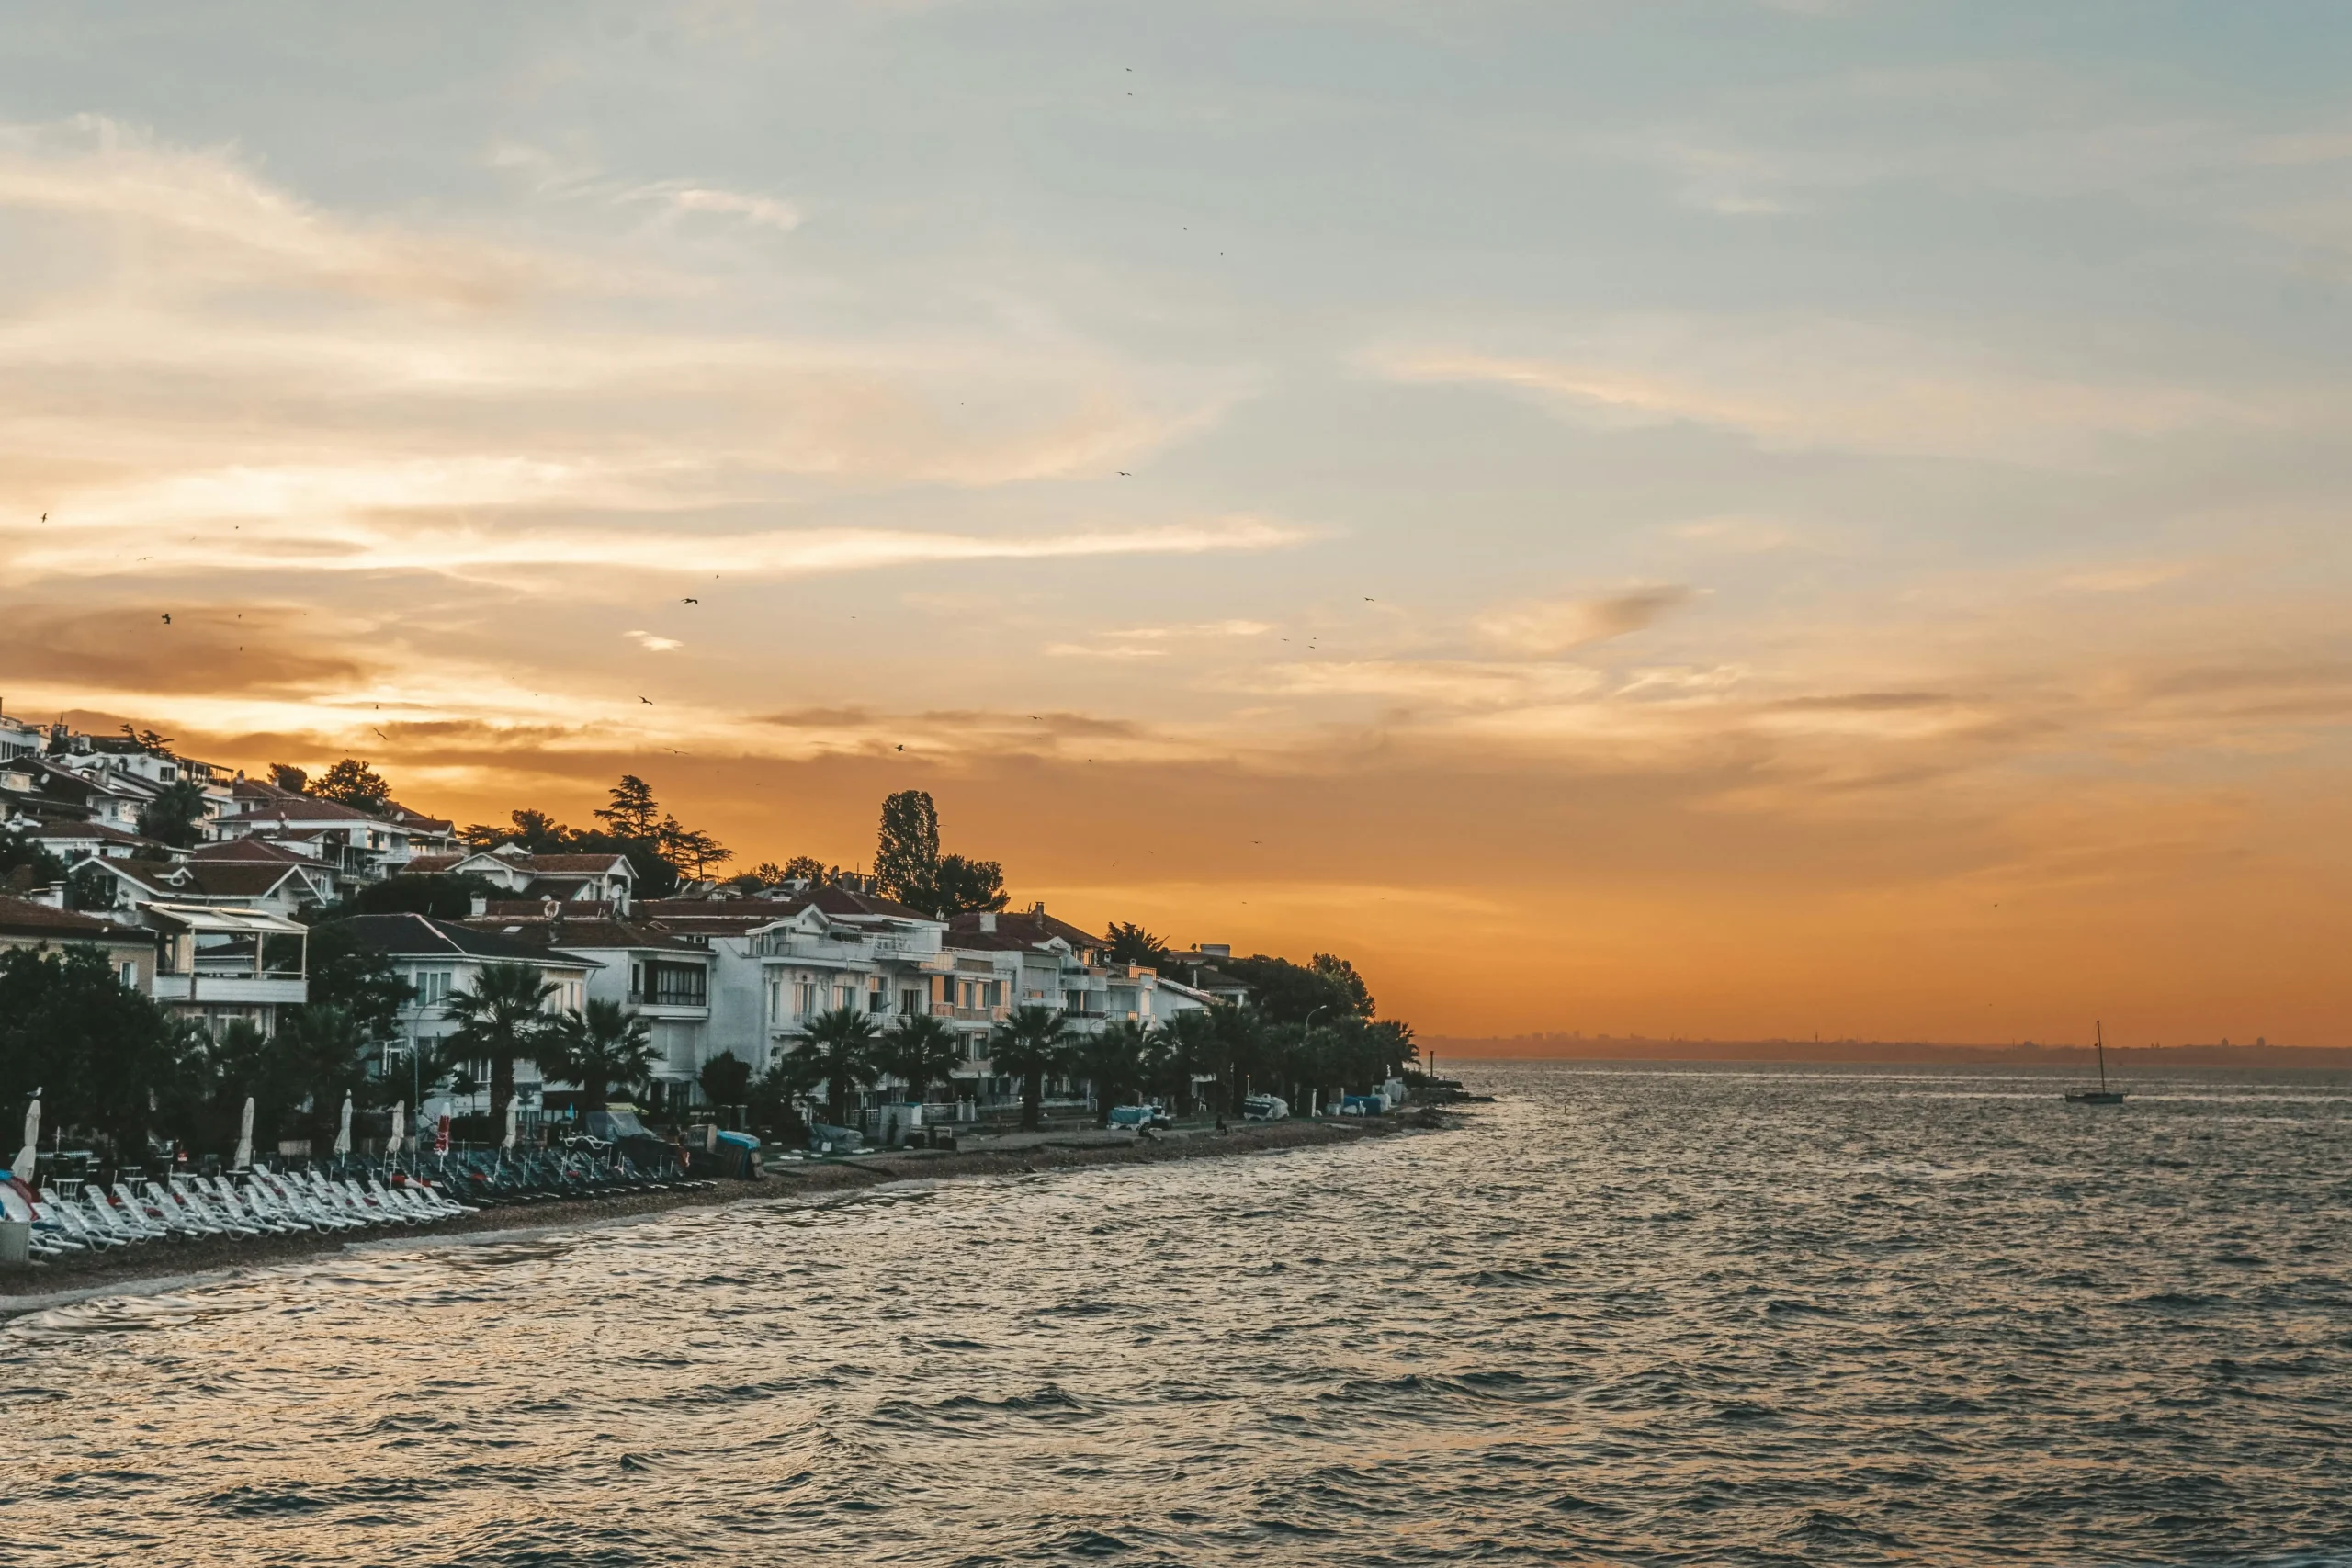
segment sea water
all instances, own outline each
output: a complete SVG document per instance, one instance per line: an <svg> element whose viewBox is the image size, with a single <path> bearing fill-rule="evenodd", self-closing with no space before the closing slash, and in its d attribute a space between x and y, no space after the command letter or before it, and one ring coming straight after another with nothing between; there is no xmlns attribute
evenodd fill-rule
<svg viewBox="0 0 2352 1568"><path fill-rule="evenodd" d="M2065 1106L2059 1079L2006 1071L1468 1066L1463 1077L1500 1098L1459 1129L1255 1157L1084 1170L673 1213L643 1223L472 1245L403 1240L152 1297L96 1301L17 1319L0 1333L0 1532L14 1563L332 1564L1117 1563L2352 1563L2352 1308L2345 1219L2352 1190L2351 1085L2322 1075L2211 1072L2140 1083L2123 1108Z"/></svg>

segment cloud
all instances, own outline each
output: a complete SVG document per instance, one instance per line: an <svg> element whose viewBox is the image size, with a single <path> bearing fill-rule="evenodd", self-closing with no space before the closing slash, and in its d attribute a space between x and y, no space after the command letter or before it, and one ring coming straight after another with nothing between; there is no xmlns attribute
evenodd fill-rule
<svg viewBox="0 0 2352 1568"><path fill-rule="evenodd" d="M631 630L623 634L626 637L636 640L646 651L657 653L675 650L684 646L680 640L652 634L640 630Z"/></svg>
<svg viewBox="0 0 2352 1568"><path fill-rule="evenodd" d="M1531 656L1548 656L1588 646L1645 628L1695 597L1687 586L1668 584L1639 587L1610 596L1571 601L1523 603L1493 610L1479 618L1476 629L1489 641Z"/></svg>
<svg viewBox="0 0 2352 1568"><path fill-rule="evenodd" d="M23 578L116 575L126 569L125 548L135 545L151 571L236 575L259 570L296 573L418 572L497 579L548 592L560 591L545 573L609 570L664 574L732 574L739 579L781 579L960 562L1027 561L1108 557L1259 552L1296 546L1317 536L1307 528L1248 516L1153 527L1075 529L1062 533L990 536L889 528L816 528L727 534L640 527L492 528L441 522L400 523L375 516L323 518L284 504L283 493L266 486L262 494L204 514L215 529L200 536L150 536L137 524L138 513L100 510L96 520L0 537L0 558ZM259 525L221 536L216 525L238 515ZM523 475L518 483L533 485L540 476Z"/></svg>
<svg viewBox="0 0 2352 1568"><path fill-rule="evenodd" d="M60 123L0 127L0 206L141 234L153 255L165 260L147 276L169 289L277 280L403 301L477 306L504 299L577 270L469 238L348 222L259 179L226 150L173 148L141 130L102 117L83 115Z"/></svg>
<svg viewBox="0 0 2352 1568"><path fill-rule="evenodd" d="M672 185L644 187L639 198L665 202L677 211L687 213L714 213L740 217L754 226L788 232L798 227L803 219L797 207L775 198L698 186Z"/></svg>
<svg viewBox="0 0 2352 1568"><path fill-rule="evenodd" d="M1735 433L1771 450L1825 449L1975 459L2031 466L2077 467L2095 463L2111 442L2143 440L2213 426L2255 427L2292 423L2291 412L2193 387L2151 383L2080 381L2005 365L1984 354L1897 330L1846 321L1779 321L1657 318L1614 321L1583 335L1563 355L1536 356L1454 350L1390 349L1368 355L1369 366L1393 380L1510 388L1534 397L1563 416L1611 429L1687 423Z"/></svg>

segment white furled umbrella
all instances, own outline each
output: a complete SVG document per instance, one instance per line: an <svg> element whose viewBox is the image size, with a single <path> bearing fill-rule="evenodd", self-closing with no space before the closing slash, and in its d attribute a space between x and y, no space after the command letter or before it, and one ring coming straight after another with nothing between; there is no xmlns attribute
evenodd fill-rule
<svg viewBox="0 0 2352 1568"><path fill-rule="evenodd" d="M353 1100L347 1092L341 1108L339 1131L334 1145L333 1153L338 1156L349 1156L351 1150L351 1129L353 1114Z"/></svg>
<svg viewBox="0 0 2352 1568"><path fill-rule="evenodd" d="M502 1147L506 1150L513 1150L517 1139L517 1103L511 1099L506 1110L504 1136Z"/></svg>
<svg viewBox="0 0 2352 1568"><path fill-rule="evenodd" d="M24 1144L12 1168L17 1179L28 1184L34 1178L40 1115L40 1104L38 1089L28 1106L24 1127Z"/></svg>
<svg viewBox="0 0 2352 1568"><path fill-rule="evenodd" d="M390 1126L387 1147L388 1154L397 1155L400 1151L404 1136L404 1115L405 1100L396 1102L390 1115Z"/></svg>
<svg viewBox="0 0 2352 1568"><path fill-rule="evenodd" d="M251 1168L253 1157L252 1139L254 1117L254 1099L249 1096L245 1099L242 1113L239 1138L232 1166L232 1169L245 1169Z"/></svg>

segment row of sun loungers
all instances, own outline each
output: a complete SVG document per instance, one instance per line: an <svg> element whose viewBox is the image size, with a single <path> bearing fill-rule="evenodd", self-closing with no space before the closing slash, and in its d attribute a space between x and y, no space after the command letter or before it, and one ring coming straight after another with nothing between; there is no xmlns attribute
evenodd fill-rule
<svg viewBox="0 0 2352 1568"><path fill-rule="evenodd" d="M37 1258L153 1242L177 1236L248 1236L300 1232L353 1231L430 1224L476 1210L420 1183L386 1184L373 1176L333 1178L316 1170L275 1172L256 1166L242 1182L198 1175L178 1175L165 1181L117 1182L106 1190L91 1182L71 1200L46 1185L29 1203L12 1187L0 1201L7 1209L27 1208L32 1227L31 1250Z"/></svg>

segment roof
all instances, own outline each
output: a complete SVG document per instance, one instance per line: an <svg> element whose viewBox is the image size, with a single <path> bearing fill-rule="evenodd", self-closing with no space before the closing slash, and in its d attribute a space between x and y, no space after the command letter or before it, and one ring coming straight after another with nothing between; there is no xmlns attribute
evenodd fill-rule
<svg viewBox="0 0 2352 1568"><path fill-rule="evenodd" d="M204 862L243 862L278 864L321 871L331 869L316 859L286 848L283 842L249 837L198 844L186 852L190 860Z"/></svg>
<svg viewBox="0 0 2352 1568"><path fill-rule="evenodd" d="M454 829L452 820L437 818L405 807L397 802L387 801L383 815L397 825L414 830L447 832Z"/></svg>
<svg viewBox="0 0 2352 1568"><path fill-rule="evenodd" d="M176 863L120 860L89 862L153 892L167 896L175 894L206 898L266 897L300 872L300 863L247 862L207 859Z"/></svg>
<svg viewBox="0 0 2352 1568"><path fill-rule="evenodd" d="M152 944L152 936L87 914L61 909L7 895L0 895L0 937L28 937L66 942L110 942Z"/></svg>
<svg viewBox="0 0 2352 1568"><path fill-rule="evenodd" d="M633 876L634 871L624 854L616 853L563 853L532 854L521 859L519 863L535 873L602 873L609 871L616 864L628 868Z"/></svg>
<svg viewBox="0 0 2352 1568"><path fill-rule="evenodd" d="M144 847L164 848L158 841L102 823L86 821L73 823L49 822L33 829L25 836L38 840L74 841L92 840Z"/></svg>
<svg viewBox="0 0 2352 1568"><path fill-rule="evenodd" d="M568 915L549 922L534 908L531 916L522 918L492 915L468 919L464 924L470 930L492 932L541 949L625 949L674 952L704 956L707 950L682 941L669 933L639 923L607 917L573 918Z"/></svg>
<svg viewBox="0 0 2352 1568"><path fill-rule="evenodd" d="M485 898L481 919L499 918L506 920L544 919L548 899L541 897L514 897L510 898ZM563 905L562 914L568 919L605 917L616 913L616 906L609 900L557 900Z"/></svg>
<svg viewBox="0 0 2352 1568"><path fill-rule="evenodd" d="M361 809L308 796L286 795L249 803L245 810L220 818L221 826L236 826L278 821L379 823L380 819Z"/></svg>
<svg viewBox="0 0 2352 1568"><path fill-rule="evenodd" d="M997 934L1020 936L1025 944L1035 944L1057 936L1076 949L1097 949L1107 945L1106 938L1045 913L1041 905L1029 911L997 913L992 919ZM976 912L954 916L949 922L950 945L958 945L966 935L980 934L984 915Z"/></svg>
<svg viewBox="0 0 2352 1568"><path fill-rule="evenodd" d="M335 923L351 935L360 949L390 956L418 957L469 957L496 962L543 964L566 961L570 955L557 954L506 935L413 913L353 916Z"/></svg>
<svg viewBox="0 0 2352 1568"><path fill-rule="evenodd" d="M462 861L469 858L469 854L446 854L413 856L401 865L396 874L423 876L447 874Z"/></svg>

